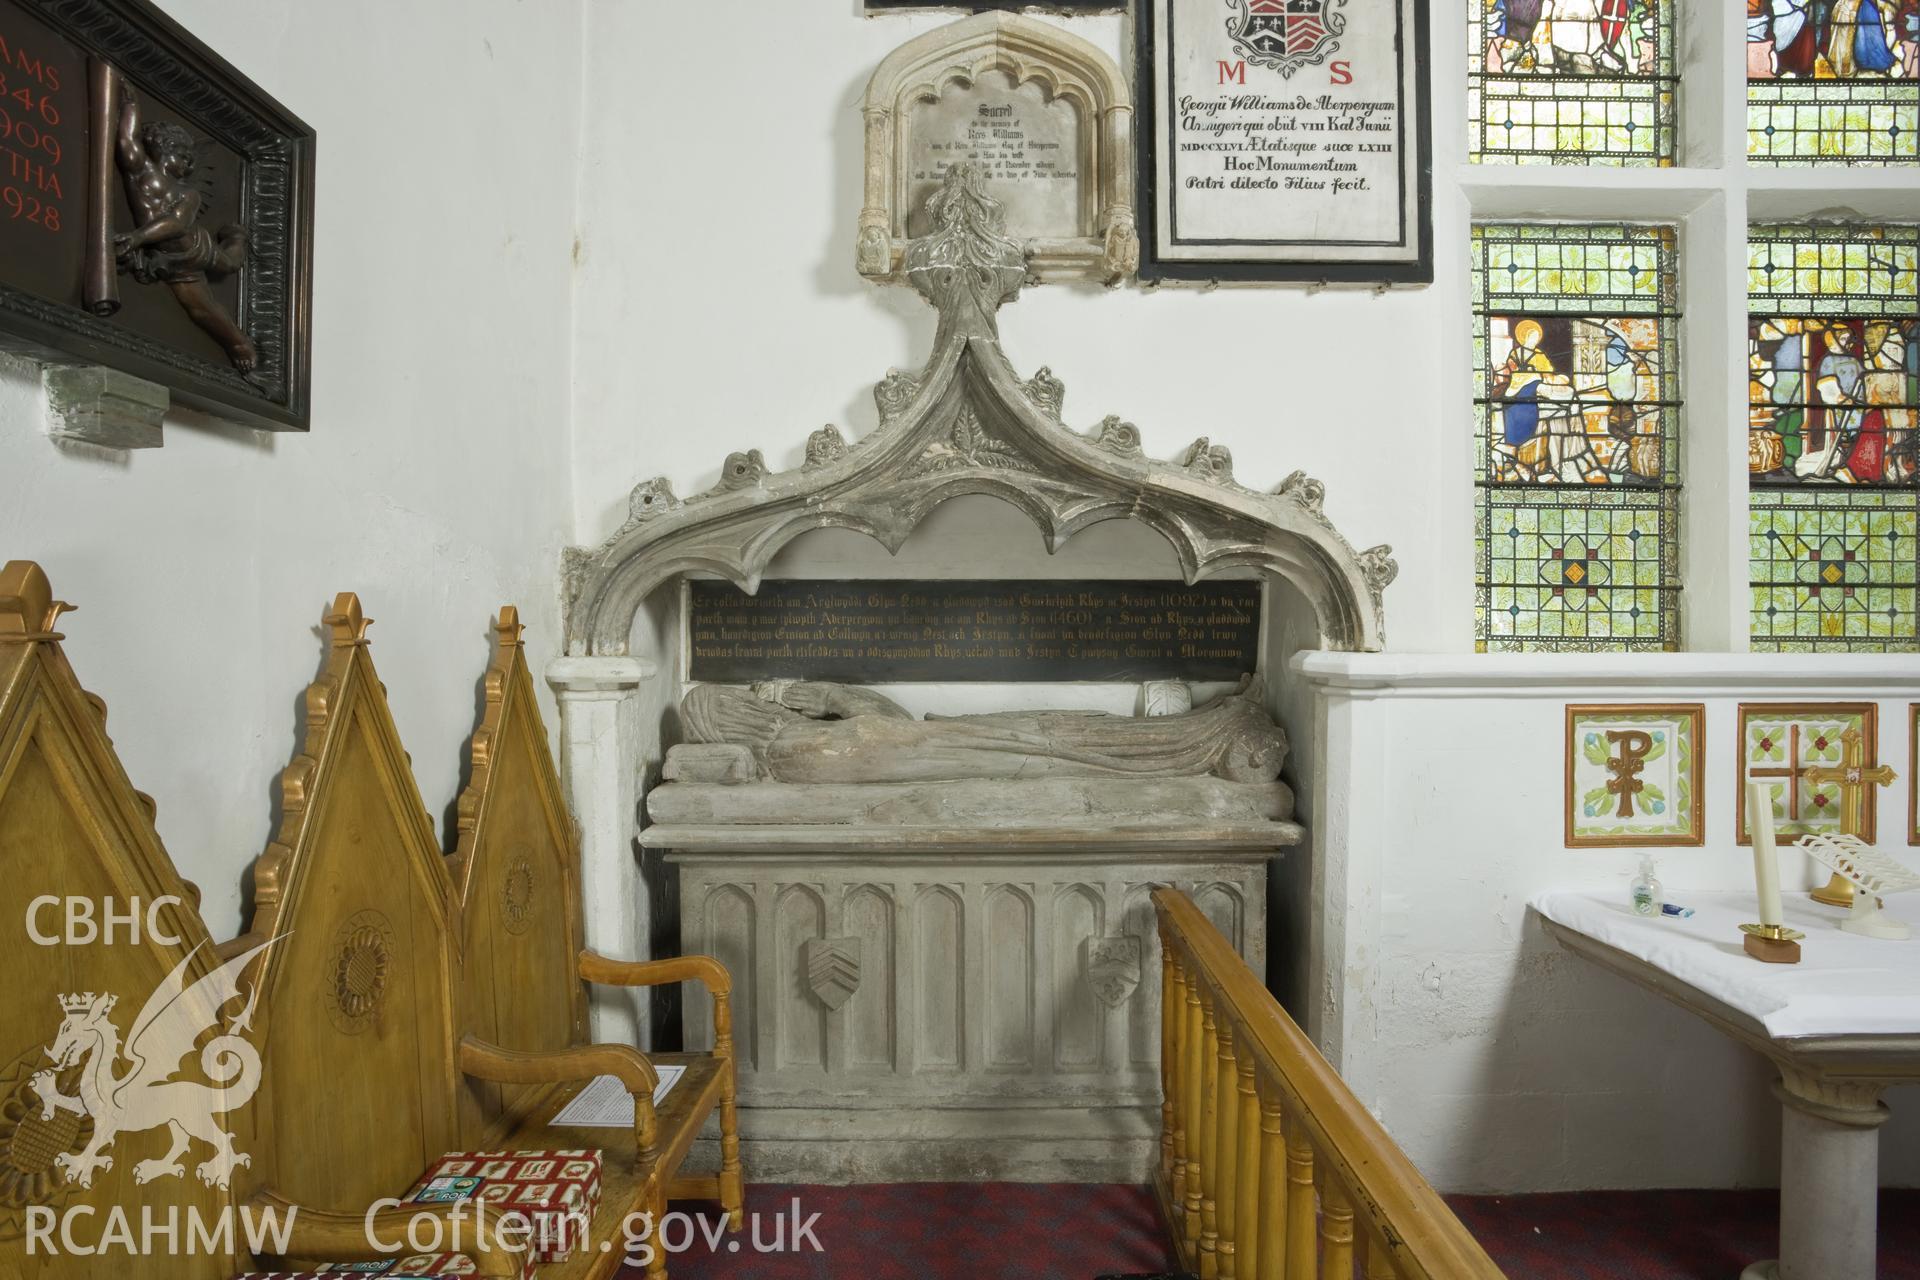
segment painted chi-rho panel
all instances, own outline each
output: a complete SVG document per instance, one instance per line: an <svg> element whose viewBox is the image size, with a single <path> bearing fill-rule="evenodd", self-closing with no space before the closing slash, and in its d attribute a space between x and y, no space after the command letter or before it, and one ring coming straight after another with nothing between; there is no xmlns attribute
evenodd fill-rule
<svg viewBox="0 0 1920 1280"><path fill-rule="evenodd" d="M1566 729L1565 842L1567 847L1698 846L1705 841L1704 760L1705 704L1598 704L1567 706Z"/></svg>

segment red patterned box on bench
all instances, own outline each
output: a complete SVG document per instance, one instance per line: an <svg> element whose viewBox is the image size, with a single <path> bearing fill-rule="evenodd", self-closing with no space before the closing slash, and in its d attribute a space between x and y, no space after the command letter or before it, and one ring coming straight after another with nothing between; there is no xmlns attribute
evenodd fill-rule
<svg viewBox="0 0 1920 1280"><path fill-rule="evenodd" d="M245 1273L238 1280L342 1280L355 1276L372 1276L387 1280L462 1280L477 1273L477 1266L465 1255L449 1253L415 1255L380 1261L324 1264L312 1270L293 1272Z"/></svg>
<svg viewBox="0 0 1920 1280"><path fill-rule="evenodd" d="M538 1263L562 1262L586 1242L587 1231L601 1196L601 1156L599 1150L571 1150L474 1152L449 1153L436 1161L405 1198L412 1203L432 1203L478 1199L500 1215L520 1215L527 1223L528 1260Z"/></svg>

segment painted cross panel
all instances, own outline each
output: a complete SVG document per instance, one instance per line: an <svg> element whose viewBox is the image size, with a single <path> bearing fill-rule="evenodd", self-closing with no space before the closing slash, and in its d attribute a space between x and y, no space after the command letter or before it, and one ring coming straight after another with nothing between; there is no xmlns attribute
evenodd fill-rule
<svg viewBox="0 0 1920 1280"><path fill-rule="evenodd" d="M1842 788L1838 782L1809 782L1803 774L1811 768L1840 766L1844 761L1846 733L1860 734L1867 768L1877 764L1877 707L1871 703L1819 703L1811 704L1743 704L1739 709L1740 768L1737 791L1737 840L1742 845L1752 844L1747 811L1747 782L1766 782L1771 794L1777 836L1788 842L1808 834L1840 834L1842 823ZM1860 837L1871 843L1874 837L1874 807L1868 804Z"/></svg>
<svg viewBox="0 0 1920 1280"><path fill-rule="evenodd" d="M1469 0L1469 157L1473 162L1632 165L1670 165L1674 162L1675 72L1671 0Z"/></svg>
<svg viewBox="0 0 1920 1280"><path fill-rule="evenodd" d="M1672 705L1571 705L1567 707L1565 842L1568 847L1697 846L1705 842L1702 767L1704 759L1704 707L1700 704Z"/></svg>
<svg viewBox="0 0 1920 1280"><path fill-rule="evenodd" d="M1747 0L1748 159L1758 164L1911 164L1920 162L1920 0Z"/></svg>

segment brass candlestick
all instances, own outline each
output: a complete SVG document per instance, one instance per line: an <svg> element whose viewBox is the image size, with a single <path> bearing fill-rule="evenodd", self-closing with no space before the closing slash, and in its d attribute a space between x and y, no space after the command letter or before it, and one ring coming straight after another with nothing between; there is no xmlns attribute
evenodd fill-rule
<svg viewBox="0 0 1920 1280"><path fill-rule="evenodd" d="M1802 957L1798 940L1805 936L1802 932L1780 925L1769 925L1754 923L1745 923L1739 926L1743 934L1743 945L1747 954L1762 962L1787 964L1798 963Z"/></svg>
<svg viewBox="0 0 1920 1280"><path fill-rule="evenodd" d="M1841 833L1866 839L1865 807L1873 786L1891 785L1897 776L1889 766L1866 767L1864 740L1859 730L1849 729L1843 734L1843 763L1838 766L1816 766L1803 770L1801 776L1814 785L1837 783L1841 792ZM1831 905L1850 908L1855 898L1855 884L1835 872L1826 885L1809 893L1813 900Z"/></svg>

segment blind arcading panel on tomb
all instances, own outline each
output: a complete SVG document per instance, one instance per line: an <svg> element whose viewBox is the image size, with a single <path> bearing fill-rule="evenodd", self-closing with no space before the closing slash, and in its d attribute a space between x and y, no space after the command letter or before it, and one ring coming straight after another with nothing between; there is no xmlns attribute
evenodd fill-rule
<svg viewBox="0 0 1920 1280"><path fill-rule="evenodd" d="M754 596L718 580L688 582L689 675L697 681L742 682L765 678L805 678L850 683L1005 681L1124 681L1160 678L1227 681L1257 670L1261 630L1262 585L1250 580L1209 581L1193 585L1164 581L977 580L947 581L859 580L783 580L763 582Z"/></svg>

